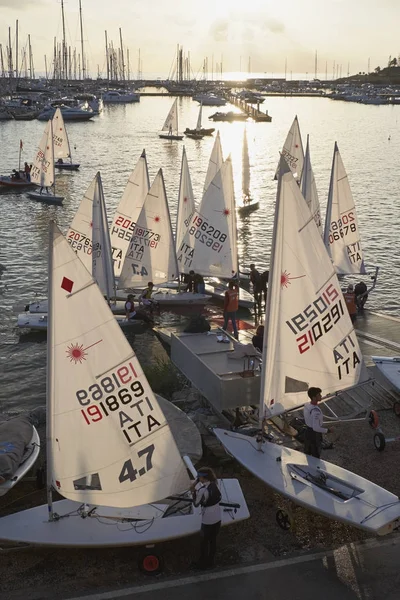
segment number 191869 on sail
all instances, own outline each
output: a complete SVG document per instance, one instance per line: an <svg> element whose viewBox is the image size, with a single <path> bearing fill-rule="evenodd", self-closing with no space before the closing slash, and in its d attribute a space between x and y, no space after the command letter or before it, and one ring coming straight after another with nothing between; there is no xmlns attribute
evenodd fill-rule
<svg viewBox="0 0 400 600"><path fill-rule="evenodd" d="M146 395L142 384L139 379L132 363L128 362L100 379L87 388L76 391L76 399L82 407L81 411L82 417L87 425L92 425L116 413L121 431L127 442L132 444L161 425L154 413L155 409L151 401Z"/></svg>

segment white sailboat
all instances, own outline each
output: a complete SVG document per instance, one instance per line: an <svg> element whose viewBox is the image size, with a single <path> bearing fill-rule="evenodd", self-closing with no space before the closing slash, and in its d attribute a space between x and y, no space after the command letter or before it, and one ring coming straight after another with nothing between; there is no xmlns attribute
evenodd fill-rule
<svg viewBox="0 0 400 600"><path fill-rule="evenodd" d="M300 130L297 115L296 115L285 140L281 154L285 159L298 184L300 184L304 161L304 152ZM275 179L278 179L280 165L279 160L275 175Z"/></svg>
<svg viewBox="0 0 400 600"><path fill-rule="evenodd" d="M202 108L203 104L201 101L200 105L196 127L197 128L193 129L186 128L184 132L186 136L195 139L201 139L205 136L213 135L215 128L202 128Z"/></svg>
<svg viewBox="0 0 400 600"><path fill-rule="evenodd" d="M311 164L309 142L309 135L307 135L307 140L305 157L304 162L301 179L301 190L304 198L316 223L321 236L323 235L320 205L314 175Z"/></svg>
<svg viewBox="0 0 400 600"><path fill-rule="evenodd" d="M215 140L210 158L206 175L205 180L203 191L203 195L204 195L213 179L221 168L223 163L223 156L219 130L218 130Z"/></svg>
<svg viewBox="0 0 400 600"><path fill-rule="evenodd" d="M191 219L195 210L195 203L189 168L185 147L184 145L182 156L178 204L176 226L175 244L177 255L180 250L182 242Z"/></svg>
<svg viewBox="0 0 400 600"><path fill-rule="evenodd" d="M346 171L336 142L335 142L329 190L324 235L324 242L338 275L351 274L366 274L363 250L361 244L360 234L354 201Z"/></svg>
<svg viewBox="0 0 400 600"><path fill-rule="evenodd" d="M259 202L255 201L251 198L250 185L250 162L246 128L244 128L243 142L242 151L242 199L243 205L239 207L239 212L241 215L245 215L259 208Z"/></svg>
<svg viewBox="0 0 400 600"><path fill-rule="evenodd" d="M56 195L55 186L54 153L52 120L51 119L48 123L40 141L39 148L34 159L31 171L31 182L40 187L40 191L27 191L28 197L36 200L50 204L56 204L61 205L64 198L62 196ZM49 192L47 188L53 188L53 193Z"/></svg>
<svg viewBox="0 0 400 600"><path fill-rule="evenodd" d="M160 169L147 195L133 231L132 236L125 258L118 284L119 289L133 288L138 289L145 288L150 280L155 285L171 282L179 277L179 271L169 211L162 170ZM204 294L164 292L160 290L153 295L158 304L164 305L204 304L210 297Z"/></svg>
<svg viewBox="0 0 400 600"><path fill-rule="evenodd" d="M166 133L160 133L159 136L161 139L174 140L182 140L184 136L179 134L178 123L178 119L177 98L176 98L168 114L162 129L162 132L168 132Z"/></svg>
<svg viewBox="0 0 400 600"><path fill-rule="evenodd" d="M118 326L97 285L55 224L51 222L49 257L49 326L47 364L47 470L48 504L0 518L0 539L50 546L89 547L119 546L152 543L194 533L200 529L201 509L193 508L186 493L189 483L186 465L179 452L168 423L149 385L133 350ZM223 524L228 524L250 516L237 480L223 480L220 486L226 499L240 505L235 515L233 508L223 513ZM66 499L53 503L52 490L56 490ZM162 499L177 495L182 498L182 504Z"/></svg>
<svg viewBox="0 0 400 600"><path fill-rule="evenodd" d="M337 392L355 385L363 379L365 373L359 345L343 299L338 280L314 220L286 161L282 157L277 196L267 306L259 414L261 426L264 420L306 403L308 386L319 386L324 394ZM400 525L400 501L398 497L361 477L337 466L283 446L265 441L261 435L256 439L238 433L216 429L215 433L228 452L267 485L296 503L328 517L380 535L388 534Z"/></svg>
<svg viewBox="0 0 400 600"><path fill-rule="evenodd" d="M143 206L144 201L150 188L147 160L145 151L144 149L134 169L130 176L122 197L116 210L114 216L110 231L112 249L114 264L114 271L117 279L120 275L125 255L138 217Z"/></svg>
<svg viewBox="0 0 400 600"><path fill-rule="evenodd" d="M54 151L55 167L62 170L75 170L79 169L80 164L72 162L72 157L68 135L60 108L58 106L52 120L53 126L53 135ZM69 162L64 162L64 159L69 159Z"/></svg>

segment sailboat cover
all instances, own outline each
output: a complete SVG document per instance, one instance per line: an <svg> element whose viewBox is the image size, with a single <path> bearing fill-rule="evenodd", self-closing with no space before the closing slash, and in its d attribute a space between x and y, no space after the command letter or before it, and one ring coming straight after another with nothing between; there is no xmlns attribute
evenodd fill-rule
<svg viewBox="0 0 400 600"><path fill-rule="evenodd" d="M321 236L323 235L320 205L313 171L310 158L309 136L307 136L307 141L305 157L301 180L301 189L303 196L306 201L308 206L315 221Z"/></svg>
<svg viewBox="0 0 400 600"><path fill-rule="evenodd" d="M145 150L144 149L138 161L130 176L122 197L115 213L110 231L112 248L114 263L114 270L116 278L120 275L125 255L138 217L143 206L144 201L150 187L147 162Z"/></svg>
<svg viewBox="0 0 400 600"><path fill-rule="evenodd" d="M109 299L115 295L114 290L115 286L112 254L105 202L100 172L98 172L95 178L95 186L93 200L92 239L92 275L103 294Z"/></svg>
<svg viewBox="0 0 400 600"><path fill-rule="evenodd" d="M178 268L169 211L162 170L160 169L147 195L133 231L120 276L118 286L121 289L134 286L145 286L150 280L155 284L171 281L178 277Z"/></svg>
<svg viewBox="0 0 400 600"><path fill-rule="evenodd" d="M297 116L296 116L287 135L281 154L285 159L294 177L298 183L300 183L304 161L304 152L300 130ZM279 162L275 175L275 179L278 179L279 169Z"/></svg>
<svg viewBox="0 0 400 600"><path fill-rule="evenodd" d="M37 185L43 187L49 187L53 186L55 181L54 160L53 136L52 123L49 121L42 136L39 146L32 165L31 174L31 181Z"/></svg>
<svg viewBox="0 0 400 600"><path fill-rule="evenodd" d="M70 146L67 131L64 122L62 114L60 108L57 108L52 120L53 126L53 134L54 152L54 156L55 160L62 158L62 159L71 157Z"/></svg>
<svg viewBox="0 0 400 600"><path fill-rule="evenodd" d="M56 226L52 223L53 239L49 289L50 287L48 390L48 416L50 420L51 460L54 487L66 498L91 504L115 507L129 507L152 502L187 488L189 483L187 473L167 422L136 357L93 279Z"/></svg>
<svg viewBox="0 0 400 600"><path fill-rule="evenodd" d="M205 276L232 277L237 271L237 238L235 205L232 164L229 156L212 181L204 195L199 209L194 212L186 233L178 252L179 272L188 273L191 269Z"/></svg>
<svg viewBox="0 0 400 600"><path fill-rule="evenodd" d="M331 256L333 263L338 274L366 274L364 255L361 244L360 235L354 201L347 175L337 144L335 144L330 184L327 208L327 214L325 226L325 244Z"/></svg>
<svg viewBox="0 0 400 600"><path fill-rule="evenodd" d="M307 389L311 386L320 387L324 395L356 385L364 375L361 352L334 269L314 220L286 161L282 157L277 196L266 317L260 414L269 417L302 405L307 401Z"/></svg>

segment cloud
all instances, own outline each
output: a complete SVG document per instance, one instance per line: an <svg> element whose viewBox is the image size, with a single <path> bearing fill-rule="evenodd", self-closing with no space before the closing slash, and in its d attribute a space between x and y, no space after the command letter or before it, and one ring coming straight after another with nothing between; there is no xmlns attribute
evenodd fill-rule
<svg viewBox="0 0 400 600"><path fill-rule="evenodd" d="M12 9L19 10L29 6L32 5L43 4L42 0L0 0L0 7L10 8Z"/></svg>
<svg viewBox="0 0 400 600"><path fill-rule="evenodd" d="M225 19L219 19L212 24L210 30L210 37L216 42L224 42L228 40L229 21Z"/></svg>
<svg viewBox="0 0 400 600"><path fill-rule="evenodd" d="M274 33L282 33L285 31L285 27L283 23L274 19L267 18L263 23L263 28Z"/></svg>

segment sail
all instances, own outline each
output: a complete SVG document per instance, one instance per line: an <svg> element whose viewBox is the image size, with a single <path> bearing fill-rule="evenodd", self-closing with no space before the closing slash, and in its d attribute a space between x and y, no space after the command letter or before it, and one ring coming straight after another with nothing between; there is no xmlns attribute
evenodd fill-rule
<svg viewBox="0 0 400 600"><path fill-rule="evenodd" d="M106 296L108 300L115 295L114 290L115 286L112 254L105 202L100 172L98 172L95 178L95 186L93 200L92 235L92 275L101 291Z"/></svg>
<svg viewBox="0 0 400 600"><path fill-rule="evenodd" d="M119 276L122 268L123 262L132 234L137 218L143 206L144 201L150 187L147 162L145 150L144 149L138 161L130 176L122 197L116 210L110 230L115 276Z"/></svg>
<svg viewBox="0 0 400 600"><path fill-rule="evenodd" d="M187 158L185 147L183 149L182 158L180 182L178 201L178 205L176 229L176 240L175 238L177 254L195 209L194 197L191 180Z"/></svg>
<svg viewBox="0 0 400 600"><path fill-rule="evenodd" d="M301 188L303 196L306 201L312 215L315 221L321 236L323 235L322 222L321 218L320 205L314 175L311 165L309 143L309 137L307 134L307 142L304 163L301 180Z"/></svg>
<svg viewBox="0 0 400 600"><path fill-rule="evenodd" d="M160 169L147 195L136 223L126 255L120 276L118 286L121 289L134 286L138 287L147 285L150 280L155 284L163 283L178 278L178 268L168 205L162 170Z"/></svg>
<svg viewBox="0 0 400 600"><path fill-rule="evenodd" d="M248 145L247 138L247 132L245 127L244 132L243 142L242 157L242 191L244 199L250 199L250 166Z"/></svg>
<svg viewBox="0 0 400 600"><path fill-rule="evenodd" d="M260 405L260 415L268 416L277 415L307 402L307 388L313 386L321 388L323 395L348 388L357 384L364 374L361 352L334 269L314 220L286 161L282 157L276 204L272 251L266 312L262 379Z"/></svg>
<svg viewBox="0 0 400 600"><path fill-rule="evenodd" d="M355 205L347 175L337 144L335 143L325 225L324 240L338 274L365 274L364 255L362 248Z"/></svg>
<svg viewBox="0 0 400 600"><path fill-rule="evenodd" d="M196 127L196 131L197 131L201 130L202 126L202 103L200 103L198 118Z"/></svg>
<svg viewBox="0 0 400 600"><path fill-rule="evenodd" d="M92 273L92 238L93 216L93 200L96 192L97 180L97 175L93 180L86 192L72 221L67 233L67 240L82 262L89 272Z"/></svg>
<svg viewBox="0 0 400 600"><path fill-rule="evenodd" d="M178 121L177 102L177 98L176 98L170 110L163 126L162 131L166 131L177 132L178 130Z"/></svg>
<svg viewBox="0 0 400 600"><path fill-rule="evenodd" d="M213 180L215 176L222 166L223 162L223 157L219 131L218 130L210 158L207 172L204 185L203 194L205 194L210 184Z"/></svg>
<svg viewBox="0 0 400 600"><path fill-rule="evenodd" d="M187 489L189 481L186 470L165 417L148 383L137 358L108 307L97 285L56 226L52 224L54 238L51 251L49 330L48 341L50 345L48 415L50 420L51 460L54 488L66 498L80 502L113 507L129 507L152 502Z"/></svg>
<svg viewBox="0 0 400 600"><path fill-rule="evenodd" d="M54 185L55 180L54 161L54 157L52 125L51 121L49 121L42 136L39 146L33 162L31 172L31 182L43 187L50 187Z"/></svg>
<svg viewBox="0 0 400 600"><path fill-rule="evenodd" d="M282 150L282 154L290 168L297 182L300 183L304 160L304 153L300 130L297 116L296 116L289 131ZM278 179L279 167L279 162L275 175L275 179Z"/></svg>
<svg viewBox="0 0 400 600"><path fill-rule="evenodd" d="M200 207L194 213L182 242L180 251L178 251L179 272L188 273L191 269L205 276L213 276L231 278L237 271L237 237L232 165L230 156L218 171L203 197ZM183 252L187 247L191 250L187 253Z"/></svg>
<svg viewBox="0 0 400 600"><path fill-rule="evenodd" d="M60 108L57 108L52 120L53 126L53 134L54 152L54 156L55 160L62 158L71 158L70 146L67 131L64 122L62 114Z"/></svg>

